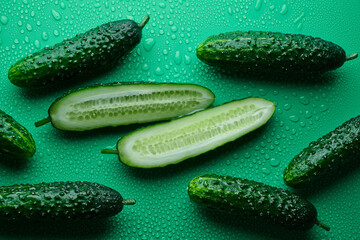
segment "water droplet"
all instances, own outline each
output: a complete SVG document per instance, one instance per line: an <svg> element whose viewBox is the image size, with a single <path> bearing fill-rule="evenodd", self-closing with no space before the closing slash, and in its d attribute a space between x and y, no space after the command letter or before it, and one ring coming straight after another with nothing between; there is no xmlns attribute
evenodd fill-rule
<svg viewBox="0 0 360 240"><path fill-rule="evenodd" d="M307 118L308 119L312 117L312 113L310 111L306 110L305 112L305 116L304 114L305 118Z"/></svg>
<svg viewBox="0 0 360 240"><path fill-rule="evenodd" d="M163 70L159 67L157 67L155 71L155 74L158 76L162 76L164 74Z"/></svg>
<svg viewBox="0 0 360 240"><path fill-rule="evenodd" d="M144 48L147 52L151 51L151 50L155 44L155 40L152 38L147 38L149 39L145 39L144 44Z"/></svg>
<svg viewBox="0 0 360 240"><path fill-rule="evenodd" d="M244 156L247 160L248 159L251 157L251 154L248 152L246 152Z"/></svg>
<svg viewBox="0 0 360 240"><path fill-rule="evenodd" d="M280 160L273 158L271 158L270 161L270 165L274 167L275 167L279 166L280 162Z"/></svg>
<svg viewBox="0 0 360 240"><path fill-rule="evenodd" d="M39 49L40 47L40 42L37 40L36 39L34 43L35 47L35 48Z"/></svg>
<svg viewBox="0 0 360 240"><path fill-rule="evenodd" d="M267 168L263 167L265 168L262 168L262 172L267 175L269 175L271 172L271 170Z"/></svg>
<svg viewBox="0 0 360 240"><path fill-rule="evenodd" d="M269 91L269 89L259 89L259 94L262 96L266 96Z"/></svg>
<svg viewBox="0 0 360 240"><path fill-rule="evenodd" d="M145 63L144 65L143 63L142 70L144 71L148 71L150 69L149 65Z"/></svg>
<svg viewBox="0 0 360 240"><path fill-rule="evenodd" d="M27 0L23 0L23 3L27 5L28 3L28 1Z"/></svg>
<svg viewBox="0 0 360 240"><path fill-rule="evenodd" d="M181 56L180 51L176 51L174 60L177 65L180 65L182 61L182 57Z"/></svg>
<svg viewBox="0 0 360 240"><path fill-rule="evenodd" d="M184 56L185 60L186 61L184 61L186 65L190 65L192 61L191 57L187 55Z"/></svg>
<svg viewBox="0 0 360 240"><path fill-rule="evenodd" d="M55 35L53 36L59 36L59 31L58 30L54 30L53 34Z"/></svg>
<svg viewBox="0 0 360 240"><path fill-rule="evenodd" d="M32 27L29 23L28 25L27 23L26 28L28 31L32 31Z"/></svg>
<svg viewBox="0 0 360 240"><path fill-rule="evenodd" d="M294 22L295 24L299 22L304 16L306 14L302 13L301 14L301 15L294 20Z"/></svg>
<svg viewBox="0 0 360 240"><path fill-rule="evenodd" d="M328 107L323 104L320 106L320 111L323 112L327 111L328 109Z"/></svg>
<svg viewBox="0 0 360 240"><path fill-rule="evenodd" d="M291 109L292 107L292 105L287 103L285 104L284 105L284 110L287 111Z"/></svg>
<svg viewBox="0 0 360 240"><path fill-rule="evenodd" d="M49 39L48 34L45 32L43 32L42 35L41 35L43 40L46 41Z"/></svg>
<svg viewBox="0 0 360 240"><path fill-rule="evenodd" d="M21 26L23 25L23 23L20 19L18 22L18 26L22 27Z"/></svg>
<svg viewBox="0 0 360 240"><path fill-rule="evenodd" d="M164 3L159 3L159 7L161 8L165 8L166 6L166 4Z"/></svg>
<svg viewBox="0 0 360 240"><path fill-rule="evenodd" d="M3 25L6 25L8 22L8 18L5 16L1 16L0 21Z"/></svg>
<svg viewBox="0 0 360 240"><path fill-rule="evenodd" d="M172 26L171 29L172 32L177 32L178 28L176 26Z"/></svg>
<svg viewBox="0 0 360 240"><path fill-rule="evenodd" d="M287 14L288 10L287 6L285 3L282 7L281 12L280 10L280 14L285 15Z"/></svg>
<svg viewBox="0 0 360 240"><path fill-rule="evenodd" d="M299 100L301 101L299 102L305 105L308 105L310 102L309 98L305 96L301 96Z"/></svg>
<svg viewBox="0 0 360 240"><path fill-rule="evenodd" d="M66 5L62 2L61 1L60 6L62 9L65 9Z"/></svg>
<svg viewBox="0 0 360 240"><path fill-rule="evenodd" d="M53 9L51 12L55 20L59 21L61 19L61 15L56 11Z"/></svg>
<svg viewBox="0 0 360 240"><path fill-rule="evenodd" d="M255 10L258 11L260 10L262 6L263 0L258 0L256 1Z"/></svg>
<svg viewBox="0 0 360 240"><path fill-rule="evenodd" d="M289 119L293 122L298 122L300 118L298 118L300 117L296 115L292 115L288 117L290 118Z"/></svg>

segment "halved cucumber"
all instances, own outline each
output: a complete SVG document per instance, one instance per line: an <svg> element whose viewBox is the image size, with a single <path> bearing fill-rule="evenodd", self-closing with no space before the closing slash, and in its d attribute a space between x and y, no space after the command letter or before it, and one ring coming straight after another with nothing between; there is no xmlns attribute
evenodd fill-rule
<svg viewBox="0 0 360 240"><path fill-rule="evenodd" d="M264 125L271 117L275 110L275 105L270 101L260 98L245 98L247 99L233 101L213 108L202 111L186 117L155 125L146 127L138 130L120 139L117 144L117 150L112 150L104 149L101 153L118 154L120 161L129 166L141 168L150 168L163 167L171 164L175 164L187 159L209 151L238 138Z"/></svg>
<svg viewBox="0 0 360 240"><path fill-rule="evenodd" d="M58 129L68 131L82 131L105 127L125 125L165 120L195 112L207 108L214 102L215 96L209 89L198 85L190 84L174 84L166 83L160 84L138 83L112 83L110 84L92 86L67 93L62 97L56 100L50 107L48 112L50 116L34 124L38 127L51 121L52 125Z"/></svg>

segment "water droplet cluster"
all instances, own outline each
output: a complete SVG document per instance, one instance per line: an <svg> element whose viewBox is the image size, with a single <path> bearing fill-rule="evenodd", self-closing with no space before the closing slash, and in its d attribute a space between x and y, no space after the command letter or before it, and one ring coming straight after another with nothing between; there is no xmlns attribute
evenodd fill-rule
<svg viewBox="0 0 360 240"><path fill-rule="evenodd" d="M186 190L187 185L192 178L201 174L214 173L246 178L285 188L282 178L283 170L292 158L311 142L357 114L360 91L359 70L359 60L346 63L343 68L332 73L303 79L298 82L287 79L268 78L256 79L243 77L205 65L196 58L196 47L210 35L237 30L264 30L297 33L307 33L326 38L343 46L348 51L356 51L358 19L344 18L344 13L352 12L357 4L345 4L341 1L277 1L263 0L201 1L179 0L153 1L113 1L92 0L86 1L64 0L15 0L2 4L0 12L0 80L2 88L0 107L26 127L32 134L38 148L34 158L24 161L2 158L0 166L2 185L25 183L86 180L103 184L119 191L124 198L133 198L137 200L136 205L127 208L107 222L77 224L75 229L68 225L59 232L58 227L50 224L38 225L30 230L26 227L8 224L1 227L0 237L36 239L40 236L51 239L54 235L65 238L89 236L112 239L261 239L269 236L276 239L287 238L299 238L299 233L291 233L266 225L258 229L258 224L199 208L190 202ZM74 82L71 89L95 83L107 83L117 81L136 81L196 83L210 88L216 95L214 106L236 99L252 96L261 96L274 102L277 108L273 118L262 128L234 142L196 158L163 169L145 170L133 169L119 163L116 156L100 155L101 148L114 148L118 138L144 125L97 130L81 133L61 132L48 125L37 129L32 124L46 115L51 102L70 87L60 87L48 90L24 91L10 84L6 74L10 66L23 57L107 22L122 19L132 19L139 22L147 13L152 17L143 30L143 41L130 53L120 60L114 69L84 82ZM358 221L360 213L357 201L360 197L359 184L359 169L355 170L333 184L311 193L307 197L317 208L320 219L334 228L329 233L315 227L303 236L316 239L350 239L358 235Z"/></svg>

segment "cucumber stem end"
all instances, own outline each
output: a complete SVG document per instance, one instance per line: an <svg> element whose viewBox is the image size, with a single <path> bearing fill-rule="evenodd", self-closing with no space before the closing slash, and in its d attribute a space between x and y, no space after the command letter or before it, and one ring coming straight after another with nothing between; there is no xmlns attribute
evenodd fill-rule
<svg viewBox="0 0 360 240"><path fill-rule="evenodd" d="M331 230L329 229L331 228L327 225L323 223L318 220L316 220L315 224L316 224L327 231Z"/></svg>
<svg viewBox="0 0 360 240"><path fill-rule="evenodd" d="M134 205L136 202L136 200L132 199L123 199L122 202L123 205Z"/></svg>
<svg viewBox="0 0 360 240"><path fill-rule="evenodd" d="M48 117L36 122L35 121L35 126L38 127L39 127L48 123L52 121L51 120L49 116Z"/></svg>
<svg viewBox="0 0 360 240"><path fill-rule="evenodd" d="M110 149L102 149L101 152L103 154L118 154L118 150Z"/></svg>
<svg viewBox="0 0 360 240"><path fill-rule="evenodd" d="M352 54L346 57L346 61L353 60L357 58L358 57L358 53L353 53L355 54Z"/></svg>
<svg viewBox="0 0 360 240"><path fill-rule="evenodd" d="M146 25L150 18L149 15L146 15L142 21L138 24L138 26L140 29L144 29L142 28Z"/></svg>

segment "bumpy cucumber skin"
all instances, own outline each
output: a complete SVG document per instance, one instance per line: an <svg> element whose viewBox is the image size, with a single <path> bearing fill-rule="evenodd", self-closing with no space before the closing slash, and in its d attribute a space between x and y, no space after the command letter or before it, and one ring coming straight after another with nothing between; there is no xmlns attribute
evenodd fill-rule
<svg viewBox="0 0 360 240"><path fill-rule="evenodd" d="M140 42L142 35L141 29L136 22L129 20L120 20L101 25L84 33L50 47L29 55L15 63L10 69L8 75L11 82L17 86L26 88L31 87L39 87L47 85L52 82L56 81L60 83L66 81L73 77L83 77L101 72L114 65L117 60L124 56L129 52Z"/></svg>
<svg viewBox="0 0 360 240"><path fill-rule="evenodd" d="M197 55L200 60L208 64L251 74L290 73L298 72L305 73L321 73L341 67L346 60L346 55L344 50L339 46L331 42L309 36L298 34L287 34L275 32L249 31L236 31L212 36L208 38L197 47Z"/></svg>
<svg viewBox="0 0 360 240"><path fill-rule="evenodd" d="M165 85L179 85L183 86L186 85L191 86L195 86L199 88L201 88L208 91L212 95L212 99L213 99L211 104L215 101L215 96L211 90L202 86L194 84L185 84L165 83L152 83L140 81L136 81L138 82L117 82L101 84L95 84L90 86L78 88L79 89L73 89L66 92L60 97L55 100L51 105L48 110L48 114L51 120L52 111L54 107L55 108L57 104L59 104L61 100L72 94L74 94L91 89L93 89L105 87L109 87L131 85L139 85L137 86L146 85L160 85L158 86ZM59 130L68 131L65 129L59 128L51 121L52 126L57 129ZM202 110L204 109L199 109L196 111ZM179 116L177 117L181 117L183 116ZM87 130L91 130L93 129L89 129ZM168 119L163 119L166 120Z"/></svg>
<svg viewBox="0 0 360 240"><path fill-rule="evenodd" d="M16 158L31 158L36 151L36 146L31 134L27 131L28 130L16 121L10 116L4 112L0 110L0 152L6 155Z"/></svg>
<svg viewBox="0 0 360 240"><path fill-rule="evenodd" d="M317 219L317 212L314 206L309 202L303 198L293 193L286 190L274 187L257 182L245 179L227 176L222 176L214 174L207 174L196 177L189 183L188 190L189 197L194 202L209 208L243 216L255 219L264 220L270 223L281 226L290 230L307 230L313 227Z"/></svg>
<svg viewBox="0 0 360 240"><path fill-rule="evenodd" d="M0 187L0 219L7 220L17 220L21 221L26 220L67 220L69 219L74 220L93 219L109 217L115 215L121 211L123 207L121 195L116 191L101 184L86 182L59 182L8 186Z"/></svg>
<svg viewBox="0 0 360 240"><path fill-rule="evenodd" d="M360 158L360 115L351 119L327 134L323 136L316 141L311 142L308 147L302 150L301 153L295 156L284 171L284 180L286 184L292 187L302 187L316 181L317 179L327 175L335 171L347 162L356 161Z"/></svg>

